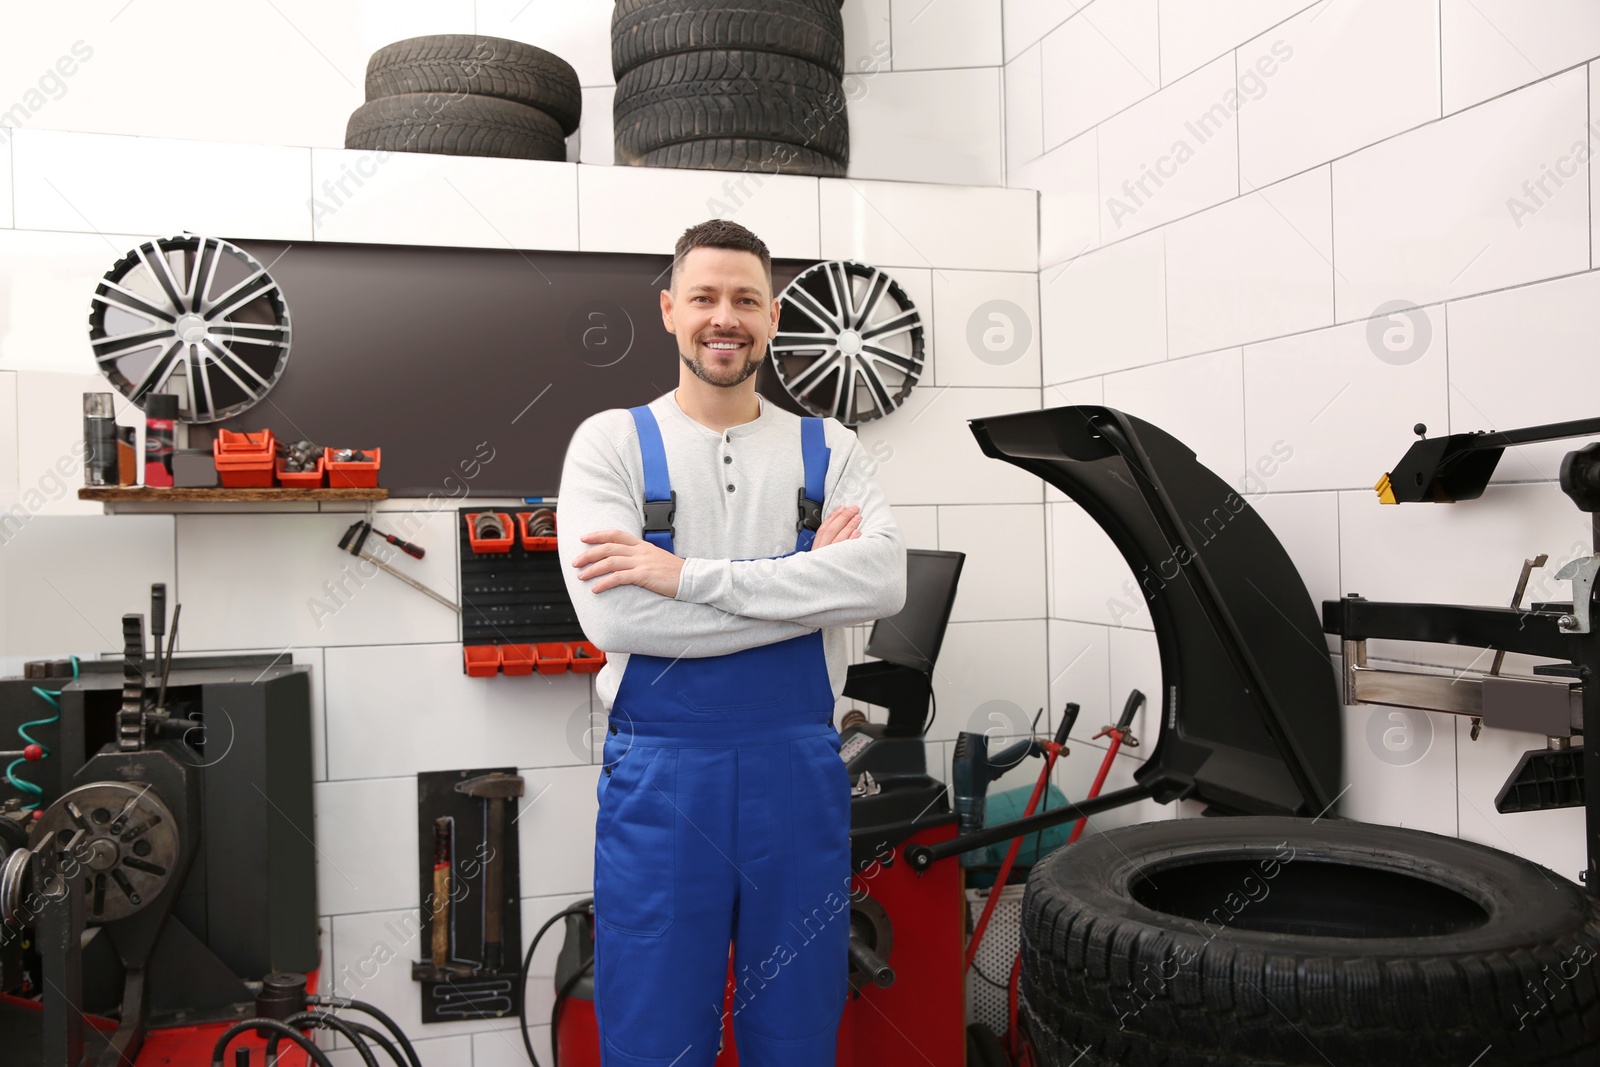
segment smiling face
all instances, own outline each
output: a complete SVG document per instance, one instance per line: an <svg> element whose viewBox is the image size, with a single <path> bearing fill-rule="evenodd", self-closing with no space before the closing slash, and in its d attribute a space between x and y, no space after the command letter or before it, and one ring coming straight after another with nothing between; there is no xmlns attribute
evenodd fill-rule
<svg viewBox="0 0 1600 1067"><path fill-rule="evenodd" d="M726 388L737 386L754 375L776 330L779 314L778 302L772 298L770 282L760 258L752 252L714 247L694 247L682 257L675 272L675 288L660 293L664 327L677 337L681 362L694 376L711 385Z"/></svg>

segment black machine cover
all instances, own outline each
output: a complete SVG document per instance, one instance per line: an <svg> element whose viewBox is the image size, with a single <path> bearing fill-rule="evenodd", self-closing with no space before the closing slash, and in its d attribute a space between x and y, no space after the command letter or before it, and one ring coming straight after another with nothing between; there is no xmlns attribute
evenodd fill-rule
<svg viewBox="0 0 1600 1067"><path fill-rule="evenodd" d="M1160 652L1163 681L1160 740L1134 778L1158 800L1195 799L1225 813L1322 815L1337 798L1342 769L1340 699L1316 607L1286 551L1244 497L1198 461L1190 448L1148 422L1107 407L1083 405L973 419L969 424L983 452L1034 473L1074 500L1105 530L1131 568L1152 616Z"/></svg>

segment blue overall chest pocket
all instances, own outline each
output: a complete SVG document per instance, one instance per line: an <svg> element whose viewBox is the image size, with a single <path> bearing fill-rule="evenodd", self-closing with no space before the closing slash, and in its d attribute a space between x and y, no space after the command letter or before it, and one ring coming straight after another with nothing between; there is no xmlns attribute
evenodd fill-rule
<svg viewBox="0 0 1600 1067"><path fill-rule="evenodd" d="M679 819L673 801L676 791L677 751L658 747L631 746L611 735L604 745L604 757L609 773L602 771L597 786L599 809L595 826L596 870L594 893L596 920L614 930L646 936L659 936L673 924L676 903L675 836Z"/></svg>

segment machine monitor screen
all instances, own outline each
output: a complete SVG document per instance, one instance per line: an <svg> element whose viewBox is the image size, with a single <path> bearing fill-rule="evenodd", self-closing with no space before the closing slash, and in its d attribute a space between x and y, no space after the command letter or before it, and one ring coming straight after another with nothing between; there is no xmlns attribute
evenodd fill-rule
<svg viewBox="0 0 1600 1067"><path fill-rule="evenodd" d="M867 655L925 672L931 671L937 659L950 615L965 554L960 552L924 550L907 550L907 597L898 615L877 621L871 631L865 651Z"/></svg>

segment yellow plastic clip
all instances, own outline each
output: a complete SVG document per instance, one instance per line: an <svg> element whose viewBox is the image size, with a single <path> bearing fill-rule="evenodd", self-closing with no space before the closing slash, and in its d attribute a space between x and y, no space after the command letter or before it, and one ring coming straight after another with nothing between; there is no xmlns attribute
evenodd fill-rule
<svg viewBox="0 0 1600 1067"><path fill-rule="evenodd" d="M1381 504L1398 504L1393 491L1389 473L1385 473L1374 486Z"/></svg>

